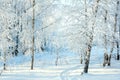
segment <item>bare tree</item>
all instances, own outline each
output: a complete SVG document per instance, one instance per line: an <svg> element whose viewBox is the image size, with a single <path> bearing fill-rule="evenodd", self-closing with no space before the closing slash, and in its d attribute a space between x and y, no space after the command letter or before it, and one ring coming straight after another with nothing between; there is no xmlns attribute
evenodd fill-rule
<svg viewBox="0 0 120 80"><path fill-rule="evenodd" d="M6 70L6 50L4 53L4 59L3 70Z"/></svg>
<svg viewBox="0 0 120 80"><path fill-rule="evenodd" d="M119 39L118 42L119 40L119 44L120 46L120 23L119 26ZM120 5L120 1L118 1L119 6ZM119 49L119 53L120 55L120 51ZM120 8L119 7L119 9L120 9ZM120 17L120 16L119 15L119 17ZM120 48L120 47L119 47L119 48Z"/></svg>
<svg viewBox="0 0 120 80"><path fill-rule="evenodd" d="M107 51L107 46L108 42L106 33L105 31L104 38L104 45L105 43L104 48L105 46L104 59L103 65L104 67L107 63L109 67L110 66L111 60L111 55L113 51L114 46L113 42L112 44L111 53L109 55ZM105 27L109 26L108 25L107 23L108 17L107 19L108 13L107 8L105 11L104 19ZM107 5L107 4L106 3L106 5Z"/></svg>
<svg viewBox="0 0 120 80"><path fill-rule="evenodd" d="M34 33L35 21L35 7L34 9L35 4L35 0L33 0L33 6L32 4L33 9L32 16L32 27L33 31L32 36L32 54L31 59L32 57L31 64L31 70L33 70L34 62L34 44L35 44L34 40L35 36L34 38Z"/></svg>
<svg viewBox="0 0 120 80"><path fill-rule="evenodd" d="M115 24L114 29L115 27L114 31L117 32L117 29L116 31L117 28L117 23L118 25L117 21L118 23L118 15L119 3L120 5L119 0L117 0L117 5L116 10L117 10L115 14ZM119 49L119 40L116 40L117 50L117 60L120 60ZM119 34L120 34L120 33L119 32Z"/></svg>

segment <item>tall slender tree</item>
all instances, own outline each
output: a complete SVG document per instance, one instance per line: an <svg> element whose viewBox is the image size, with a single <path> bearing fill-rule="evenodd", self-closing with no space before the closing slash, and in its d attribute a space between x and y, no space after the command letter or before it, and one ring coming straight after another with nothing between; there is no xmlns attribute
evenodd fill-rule
<svg viewBox="0 0 120 80"><path fill-rule="evenodd" d="M86 33L86 35L89 39L87 43L87 47L85 55L85 60L84 73L88 73L89 63L90 62L90 58L92 46L94 34L95 24L96 19L98 10L98 5L100 1L101 0L95 0L95 3L93 11L94 18L93 16L94 20L92 23L92 27L90 28L92 28L90 32ZM85 0L85 4L86 6L86 2ZM86 10L85 9L85 11L86 11Z"/></svg>
<svg viewBox="0 0 120 80"><path fill-rule="evenodd" d="M34 34L35 20L35 7L34 9L35 5L35 0L33 0L32 9L33 7L32 16L32 30L33 28L32 37L32 54L31 59L32 57L31 64L31 70L33 70L34 62L34 47L35 41L34 43L35 39Z"/></svg>
<svg viewBox="0 0 120 80"><path fill-rule="evenodd" d="M117 26L118 22L117 24L118 20L118 15L119 3L120 5L119 0L117 0L117 5L116 10L117 10L115 14L115 26L113 27L115 27L114 31L117 32ZM119 40L116 40L117 50L117 60L120 60L119 49ZM120 33L119 32L119 34L120 34Z"/></svg>

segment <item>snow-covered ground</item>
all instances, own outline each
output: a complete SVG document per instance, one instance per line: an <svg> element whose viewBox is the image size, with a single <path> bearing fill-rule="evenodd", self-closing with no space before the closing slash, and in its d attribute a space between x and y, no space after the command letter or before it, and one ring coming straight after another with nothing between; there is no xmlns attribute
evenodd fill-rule
<svg viewBox="0 0 120 80"><path fill-rule="evenodd" d="M114 59L112 59L111 66L109 67L103 67L102 64L102 54L96 53L99 55L93 54L97 52L93 51L92 50L91 61L89 67L89 73L87 74L82 74L84 65L83 64L79 64L79 56L77 57L76 55L76 58L74 54L74 57L71 52L71 54L72 56L69 55L69 57L62 57L59 59L59 63L58 66L55 66L54 62L55 58L56 57L50 54L48 55L47 53L42 55L37 54L36 56L35 54L35 63L34 70L30 70L30 59L28 57L30 56L24 56L18 57L11 59L12 60L8 62L7 70L2 73L0 77L0 80L120 80L120 61L118 61ZM2 65L0 68L1 69L2 69Z"/></svg>
<svg viewBox="0 0 120 80"><path fill-rule="evenodd" d="M82 66L83 65L76 64L70 65L54 66L38 67L40 66L35 67L35 69L33 70L29 70L30 67L22 67L18 66L17 69L11 69L3 72L1 76L0 75L0 80L120 80L120 62L118 61L114 63L111 67L107 67L103 68L102 65L100 68L99 65L94 65L94 68L92 64L92 67L90 67L89 72L88 74L83 74L82 76L81 72L83 71Z"/></svg>

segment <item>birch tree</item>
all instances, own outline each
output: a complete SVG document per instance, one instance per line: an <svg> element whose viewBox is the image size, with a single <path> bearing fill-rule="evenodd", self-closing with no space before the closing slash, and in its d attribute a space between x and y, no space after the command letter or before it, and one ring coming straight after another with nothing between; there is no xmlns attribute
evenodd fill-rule
<svg viewBox="0 0 120 80"><path fill-rule="evenodd" d="M35 7L34 9L35 4L35 0L33 0L32 9L33 7L32 18L32 31L33 29L32 34L32 51L31 60L32 58L31 63L31 70L33 70L34 62L34 45L35 41L34 43L35 39L34 34L35 20Z"/></svg>
<svg viewBox="0 0 120 80"><path fill-rule="evenodd" d="M84 73L88 73L89 64L90 60L90 57L92 46L94 34L95 24L96 19L98 10L98 5L100 0L95 0L95 4L93 10L93 16L94 14L93 19L94 19L92 23L91 31L90 32L86 34L89 39L88 39L86 52L85 55L85 60ZM85 1L85 3L86 3L86 2Z"/></svg>
<svg viewBox="0 0 120 80"><path fill-rule="evenodd" d="M114 28L114 32L117 33L118 24L119 20L118 19L119 13L119 9L120 1L118 0L116 2L117 7L116 5L116 9L115 17L115 21L114 25L115 23ZM120 60L119 47L119 42L120 44L119 40L120 39L116 40L117 50L117 60ZM119 34L120 34L120 33L119 32Z"/></svg>

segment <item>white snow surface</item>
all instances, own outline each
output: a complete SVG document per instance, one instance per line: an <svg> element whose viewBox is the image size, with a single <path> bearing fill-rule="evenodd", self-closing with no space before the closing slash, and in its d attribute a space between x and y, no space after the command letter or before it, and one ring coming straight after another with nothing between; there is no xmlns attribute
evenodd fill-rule
<svg viewBox="0 0 120 80"><path fill-rule="evenodd" d="M39 55L41 54L36 54L35 57L35 61L34 70L30 70L30 60L28 55L23 57L17 57L10 61L7 67L7 70L2 72L2 74L0 76L0 80L120 80L120 61L118 61L112 58L111 66L109 68L108 66L104 67L102 65L102 54L99 53L98 52L96 56L95 53L96 53L93 49L91 56L91 61L89 66L89 70L88 74L83 73L83 69L84 65L79 63L79 56L72 55L72 52L71 54L72 56L67 57L60 59L59 58L58 66L55 66L54 62L55 58L56 57L49 54L48 56L47 52L45 56L45 54ZM2 70L2 65L0 68L1 72ZM99 50L99 52L100 52L102 53L103 52ZM16 62L15 61L15 59L17 59ZM12 63L13 61L14 63Z"/></svg>
<svg viewBox="0 0 120 80"><path fill-rule="evenodd" d="M77 64L57 66L50 66L42 67L36 66L34 70L30 70L29 67L29 66L24 67L18 66L15 68L9 69L11 70L3 71L3 72L1 76L0 75L0 80L120 80L120 67L117 67L120 65L119 60L116 65L109 67L105 68L101 67L98 66L100 65L95 65L93 66L97 68L90 67L89 72L88 74L84 74L82 75L81 73L83 70L81 65Z"/></svg>

